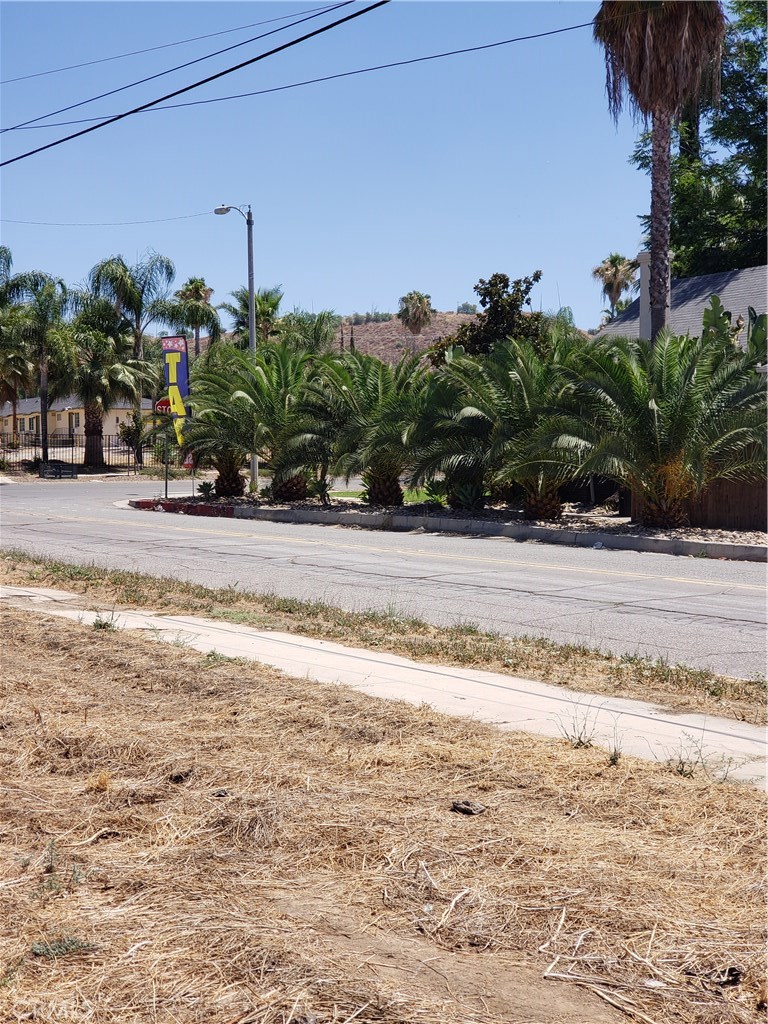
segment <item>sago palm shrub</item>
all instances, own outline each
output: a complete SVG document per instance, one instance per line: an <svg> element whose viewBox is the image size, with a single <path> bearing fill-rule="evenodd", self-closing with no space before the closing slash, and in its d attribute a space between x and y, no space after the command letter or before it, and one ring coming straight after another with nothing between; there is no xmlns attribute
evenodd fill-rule
<svg viewBox="0 0 768 1024"><path fill-rule="evenodd" d="M398 506L404 502L400 478L410 467L410 433L421 414L428 374L417 356L406 356L394 367L373 356L357 353L348 353L340 358L328 358L318 365L318 374L307 390L300 407L301 415L293 441L294 450L330 461L332 472L347 477L362 473L367 500L373 505Z"/></svg>
<svg viewBox="0 0 768 1024"><path fill-rule="evenodd" d="M570 395L574 410L549 434L549 443L558 450L575 454L583 471L604 475L631 488L640 500L640 515L645 525L676 526L688 523L687 500L700 495L716 479L755 480L766 474L766 397L764 377L755 371L762 356L755 350L749 353L720 341L660 334L654 345L643 341L625 341L594 345L582 354L579 367L571 372Z"/></svg>
<svg viewBox="0 0 768 1024"><path fill-rule="evenodd" d="M575 356L576 348L569 337L555 342L545 357L530 341L501 341L489 355L478 358L466 356L460 349L448 351L445 365L435 375L432 403L418 435L415 483L440 474L445 476L448 501L452 508L482 508L486 488L505 489L516 483L522 491L525 514L530 519L556 519L562 514L559 486L578 472L578 455L551 447L541 426L560 412L565 384L564 368Z"/></svg>
<svg viewBox="0 0 768 1024"><path fill-rule="evenodd" d="M269 460L273 467L272 497L277 500L299 500L307 496L307 477L303 467L287 464L282 452L293 427L298 402L305 388L312 361L308 354L292 352L279 346L266 345L254 354L227 346L219 346L201 360L202 365L193 376L193 405L197 420L217 424L206 441L200 428L194 422L185 434L185 448L214 459L214 446L230 450L236 457L235 461L243 465L248 455L255 453Z"/></svg>

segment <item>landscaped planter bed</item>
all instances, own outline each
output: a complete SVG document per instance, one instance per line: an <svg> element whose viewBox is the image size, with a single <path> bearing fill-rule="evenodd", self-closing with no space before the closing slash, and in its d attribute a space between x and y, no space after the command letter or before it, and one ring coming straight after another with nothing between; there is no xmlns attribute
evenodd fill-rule
<svg viewBox="0 0 768 1024"><path fill-rule="evenodd" d="M409 505L384 509L371 507L360 502L337 500L331 508L325 508L317 501L298 502L291 505L276 505L247 496L242 498L212 499L193 497L170 499L136 500L129 503L134 508L183 514L289 523L337 525L380 530L403 531L417 530L487 536L502 536L517 540L720 558L766 561L768 535L759 532L689 529L659 529L643 528L623 517L567 511L559 522L529 522L513 510L493 508L474 513L456 511L432 505Z"/></svg>

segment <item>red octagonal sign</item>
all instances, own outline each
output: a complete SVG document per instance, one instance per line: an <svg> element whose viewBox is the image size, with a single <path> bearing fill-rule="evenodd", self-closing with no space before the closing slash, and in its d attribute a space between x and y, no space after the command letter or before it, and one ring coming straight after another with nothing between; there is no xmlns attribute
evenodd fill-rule
<svg viewBox="0 0 768 1024"><path fill-rule="evenodd" d="M169 414L171 410L171 406L170 399L166 397L159 399L155 402L155 411L162 414Z"/></svg>

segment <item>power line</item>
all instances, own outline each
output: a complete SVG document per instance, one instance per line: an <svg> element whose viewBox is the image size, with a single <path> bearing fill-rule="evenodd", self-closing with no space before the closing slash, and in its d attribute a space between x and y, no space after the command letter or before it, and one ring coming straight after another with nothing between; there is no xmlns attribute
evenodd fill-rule
<svg viewBox="0 0 768 1024"><path fill-rule="evenodd" d="M311 14L279 27L203 56L97 95L6 128L0 130L0 134L30 126L49 117L89 104L173 73L193 66L203 61L208 60L272 35L284 31L309 20L319 17L328 10L332 11L348 5L355 0L345 0L328 9L321 9L320 13Z"/></svg>
<svg viewBox="0 0 768 1024"><path fill-rule="evenodd" d="M211 210L200 213L154 219L117 222L42 222L1 218L0 223L9 224L54 227L108 227L151 224L197 218L213 215Z"/></svg>
<svg viewBox="0 0 768 1024"><path fill-rule="evenodd" d="M354 70L264 89L226 96L185 102L155 107L150 112L155 112L216 103L263 95L382 70L500 47L519 42L533 40L590 27L594 24L589 22L507 39L487 44L453 50ZM96 121L101 118L84 118L42 125L30 125L25 130L65 126Z"/></svg>
<svg viewBox="0 0 768 1024"><path fill-rule="evenodd" d="M4 167L92 132L180 95L279 53L309 39L324 33L340 25L360 17L390 3L392 0L379 0L370 6L288 42L241 63L152 101L146 103L87 128L7 160L0 162L0 167Z"/></svg>
<svg viewBox="0 0 768 1024"><path fill-rule="evenodd" d="M199 41L289 19L295 17L331 9L327 6L323 8L315 8L245 25L159 45L71 65L0 81L0 85L5 85L92 66L103 63Z"/></svg>

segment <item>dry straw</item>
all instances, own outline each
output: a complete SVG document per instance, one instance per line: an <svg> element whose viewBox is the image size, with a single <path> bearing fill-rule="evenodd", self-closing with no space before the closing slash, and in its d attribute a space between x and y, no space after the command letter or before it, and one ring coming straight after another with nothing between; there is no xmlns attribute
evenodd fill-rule
<svg viewBox="0 0 768 1024"><path fill-rule="evenodd" d="M3 779L0 1019L134 1024L337 1024L357 1022L475 1024L636 1021L655 1024L725 1024L758 1020L764 965L764 797L749 788L675 775L662 767L622 758L612 766L606 752L515 734L333 687L291 679L269 670L159 644L136 634L120 634L8 609L4 615L0 773ZM485 805L482 815L457 814L450 808L457 799Z"/></svg>

